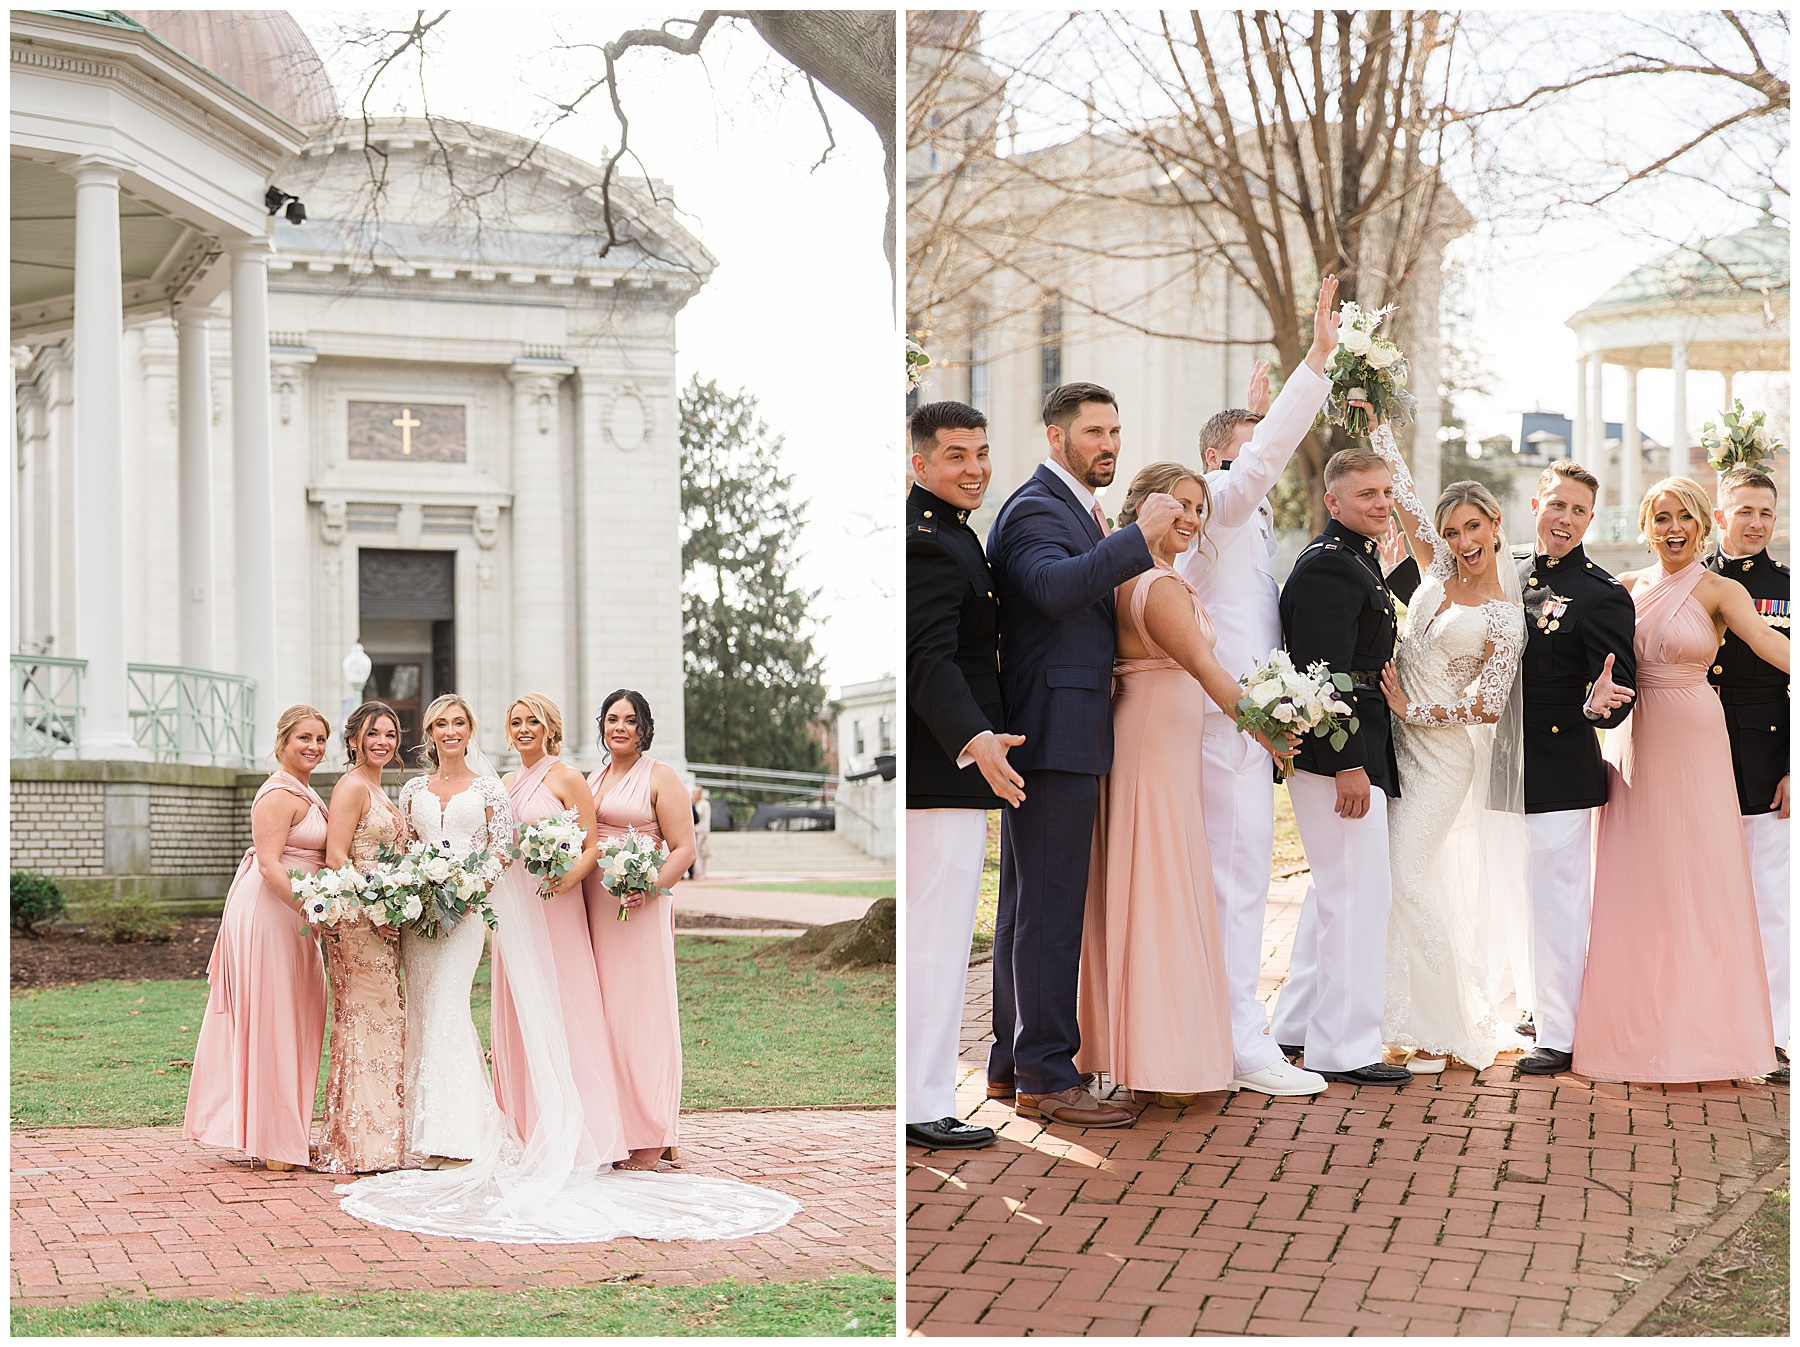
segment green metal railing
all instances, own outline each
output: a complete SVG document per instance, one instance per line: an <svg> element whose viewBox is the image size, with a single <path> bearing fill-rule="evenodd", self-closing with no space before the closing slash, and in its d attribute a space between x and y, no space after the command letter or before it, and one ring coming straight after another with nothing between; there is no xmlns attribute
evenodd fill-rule
<svg viewBox="0 0 1800 1347"><path fill-rule="evenodd" d="M81 682L86 660L52 656L15 654L11 656L12 676L11 756L26 758L78 757L80 752Z"/></svg>
<svg viewBox="0 0 1800 1347"><path fill-rule="evenodd" d="M254 761L254 683L247 677L178 666L131 664L127 666L133 736L157 761L219 766L244 766Z"/></svg>

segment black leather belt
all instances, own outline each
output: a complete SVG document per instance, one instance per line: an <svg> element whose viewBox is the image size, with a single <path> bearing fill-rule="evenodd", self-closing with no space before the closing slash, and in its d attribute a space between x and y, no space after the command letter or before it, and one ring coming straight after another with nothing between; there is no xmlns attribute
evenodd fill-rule
<svg viewBox="0 0 1800 1347"><path fill-rule="evenodd" d="M1381 694L1381 670L1361 670L1351 669L1349 673L1353 689L1366 692Z"/></svg>

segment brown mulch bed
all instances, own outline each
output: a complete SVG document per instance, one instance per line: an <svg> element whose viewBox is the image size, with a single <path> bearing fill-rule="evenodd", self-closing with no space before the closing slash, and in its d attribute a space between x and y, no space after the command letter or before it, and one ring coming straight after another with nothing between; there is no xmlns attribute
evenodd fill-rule
<svg viewBox="0 0 1800 1347"><path fill-rule="evenodd" d="M38 938L10 937L11 986L15 989L70 985L101 980L165 980L204 979L219 925L218 917L177 919L177 930L170 940L118 945L91 940L73 932L52 929Z"/></svg>
<svg viewBox="0 0 1800 1347"><path fill-rule="evenodd" d="M219 917L178 919L176 933L167 941L119 945L90 940L75 932L53 929L38 938L10 938L11 987L17 989L72 985L101 980L167 980L204 979L218 929ZM781 921L684 913L678 918L682 929L806 929Z"/></svg>

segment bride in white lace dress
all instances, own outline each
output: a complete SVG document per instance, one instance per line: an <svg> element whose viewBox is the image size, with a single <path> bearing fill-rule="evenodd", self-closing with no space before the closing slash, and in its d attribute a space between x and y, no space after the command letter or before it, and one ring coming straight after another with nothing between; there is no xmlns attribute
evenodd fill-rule
<svg viewBox="0 0 1800 1347"><path fill-rule="evenodd" d="M612 1169L614 1127L588 1121L574 1078L543 901L523 867L509 863L489 894L498 922L495 934L524 1049L526 1084L537 1109L526 1136L519 1135L498 1108L470 1013L469 993L488 929L480 919L467 919L436 941L403 931L402 964L407 979L406 1128L410 1152L441 1157L437 1167L389 1172L338 1188L344 1212L377 1225L422 1233L507 1243L587 1243L629 1237L663 1240L736 1238L777 1229L801 1210L787 1195L732 1180L682 1173L630 1172ZM433 776L410 782L401 795L403 812L417 838L498 847L512 837L510 800L475 742L475 717L463 699L446 695L428 707L424 725L433 750Z"/></svg>
<svg viewBox="0 0 1800 1347"><path fill-rule="evenodd" d="M1450 484L1428 517L1385 423L1373 434L1373 446L1393 470L1400 518L1425 574L1409 605L1400 645L1382 680L1395 724L1401 795L1388 806L1392 884L1382 1039L1391 1048L1411 1050L1408 1068L1419 1074L1442 1072L1446 1055L1485 1068L1503 1046L1517 1046L1500 1015L1526 909L1528 843L1523 805L1522 701L1517 676L1526 637L1516 569L1507 550L1498 502L1474 481Z"/></svg>

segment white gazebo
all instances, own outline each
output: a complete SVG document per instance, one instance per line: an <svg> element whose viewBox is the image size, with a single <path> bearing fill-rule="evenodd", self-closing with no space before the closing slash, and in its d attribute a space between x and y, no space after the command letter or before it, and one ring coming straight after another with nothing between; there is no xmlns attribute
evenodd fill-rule
<svg viewBox="0 0 1800 1347"><path fill-rule="evenodd" d="M84 757L132 759L151 755L132 726L135 668L127 669L125 521L143 502L127 499L125 466L140 429L126 423L124 328L172 314L178 327L179 510L161 525L181 534L182 658L190 699L254 704L255 742L270 742L274 709L275 619L267 270L271 248L269 189L306 143L305 124L333 119L336 99L316 55L292 17L278 12L154 12L136 19L118 11L14 11L11 16L11 325L16 403L34 500L52 500L73 529L54 567L37 567L41 583L21 593L19 555L14 553L13 646L40 630L61 633L53 652L38 638L21 686L20 655L15 653L14 700L58 701L44 681L60 673L79 709L73 718L47 703L32 724L50 725ZM228 294L232 384L229 432L233 553L223 574L214 566L211 477L213 401L207 349L214 302ZM40 424L67 417L73 450L67 461L39 453ZM215 594L227 580L233 603L226 649L213 649ZM14 518L14 549L36 547L51 519Z"/></svg>
<svg viewBox="0 0 1800 1347"><path fill-rule="evenodd" d="M1632 513L1644 484L1640 480L1640 454L1622 448L1638 446L1638 373L1644 369L1669 369L1673 380L1668 473L1710 482L1713 475L1690 430L1687 379L1689 370L1714 370L1724 377L1726 406L1731 402L1734 375L1747 372L1786 371L1789 367L1789 231L1765 210L1757 224L1741 232L1676 249L1631 272L1566 322L1578 337L1578 385L1572 454L1601 479L1600 507L1605 521L1609 502ZM1608 363L1626 370L1619 472L1614 477L1602 397L1602 372Z"/></svg>

